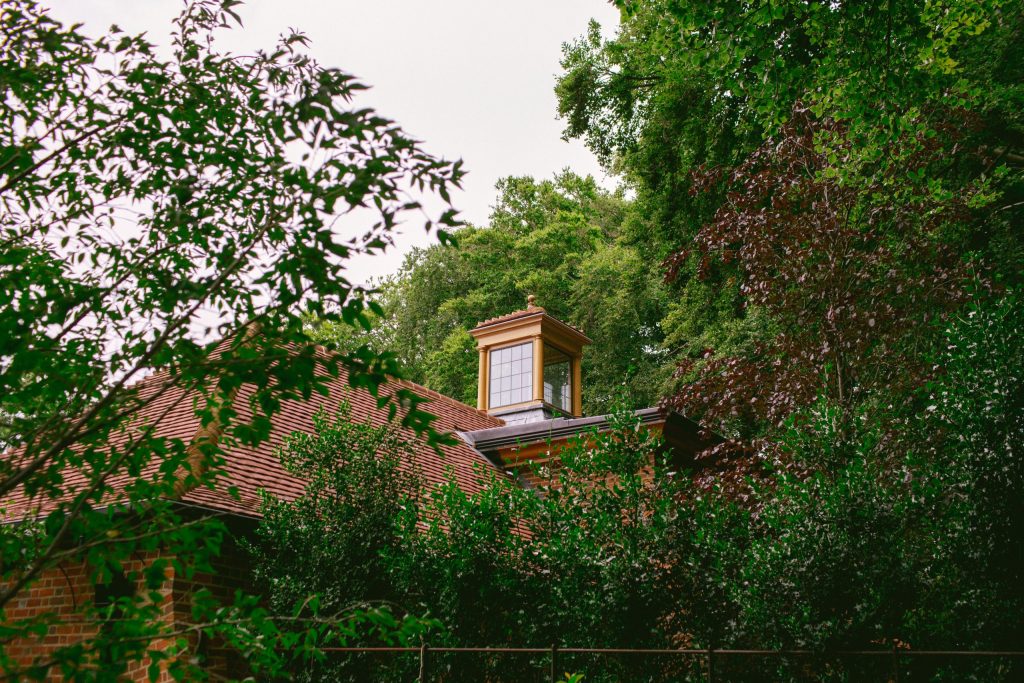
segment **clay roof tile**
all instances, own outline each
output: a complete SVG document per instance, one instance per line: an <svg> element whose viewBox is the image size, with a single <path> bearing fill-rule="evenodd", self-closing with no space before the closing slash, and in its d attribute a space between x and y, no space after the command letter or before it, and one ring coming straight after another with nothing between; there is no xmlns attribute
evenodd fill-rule
<svg viewBox="0 0 1024 683"><path fill-rule="evenodd" d="M328 383L328 396L313 395L309 400L285 400L273 418L270 437L255 447L231 442L230 436L224 439L222 454L224 458L223 472L215 489L199 488L183 492L180 500L226 512L251 516L259 514L261 488L287 501L302 494L305 485L285 470L275 452L290 434L297 431L310 432L313 428L313 417L319 409L335 414L343 402L348 402L351 418L380 425L388 422L388 408L378 409L376 399L365 390L349 388L347 372L342 367L336 377L330 377L324 368L318 366L318 372ZM140 395L163 394L148 405L131 425L111 436L112 442L123 443L145 423L155 424L155 434L189 443L202 427L194 409L197 395L169 382L167 372L157 371L137 384ZM427 487L444 483L450 471L467 494L479 491L489 471L499 471L495 465L461 440L435 449L410 429L400 428L402 435L413 444L413 461L405 465L417 469ZM469 431L503 426L505 421L407 380L389 380L380 389L382 393L391 393L400 387L415 392L428 401L419 408L437 416L433 426L439 432ZM32 514L35 510L51 508L55 501L27 500L22 492L17 492L4 502L7 515ZM253 416L249 400L256 388L243 384L234 401L238 419L244 421ZM66 484L73 490L86 484L85 473L70 470L65 477ZM238 490L238 498L226 493L231 486ZM4 457L18 457L10 453Z"/></svg>

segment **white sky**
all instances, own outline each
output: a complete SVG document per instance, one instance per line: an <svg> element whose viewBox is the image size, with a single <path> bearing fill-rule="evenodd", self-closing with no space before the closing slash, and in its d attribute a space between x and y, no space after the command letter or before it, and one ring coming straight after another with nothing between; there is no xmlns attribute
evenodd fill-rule
<svg viewBox="0 0 1024 683"><path fill-rule="evenodd" d="M221 49L244 53L272 47L279 35L294 26L311 38L310 51L321 63L348 71L373 88L355 101L360 106L372 106L424 142L427 151L450 159L463 158L467 172L463 191L452 195L465 220L485 224L495 197L494 184L499 178L515 174L546 178L567 167L581 174L592 174L606 185L612 184L601 172L594 157L578 142L561 141L562 122L556 120L555 77L560 71L561 44L582 35L590 18L596 18L608 34L617 25L618 11L605 0L250 0L237 9L244 26L219 34ZM182 6L181 0L43 0L63 22L84 22L86 33L97 34L114 22L129 33L146 32L154 43L168 45L171 22ZM352 262L349 279L358 282L396 271L409 247L433 243L419 225L408 224L398 240L398 249Z"/></svg>

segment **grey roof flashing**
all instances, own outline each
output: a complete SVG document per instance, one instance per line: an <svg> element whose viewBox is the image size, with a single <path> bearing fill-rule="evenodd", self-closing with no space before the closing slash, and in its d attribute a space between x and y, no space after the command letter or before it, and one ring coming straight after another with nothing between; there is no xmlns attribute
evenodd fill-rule
<svg viewBox="0 0 1024 683"><path fill-rule="evenodd" d="M522 445L569 437L594 429L605 432L609 427L608 415L575 418L557 418L458 433L469 445L482 452L491 451L504 447ZM634 412L643 425L665 421L665 415L659 408L644 408Z"/></svg>

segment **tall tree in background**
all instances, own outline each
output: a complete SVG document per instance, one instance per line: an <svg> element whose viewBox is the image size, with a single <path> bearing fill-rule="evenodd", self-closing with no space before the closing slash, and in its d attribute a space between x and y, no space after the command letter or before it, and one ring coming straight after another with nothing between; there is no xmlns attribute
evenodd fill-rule
<svg viewBox="0 0 1024 683"><path fill-rule="evenodd" d="M526 297L532 293L548 312L583 329L595 342L584 356L584 412L605 413L624 381L637 407L657 402L666 373L661 345L664 297L658 265L645 258L643 242L626 238L634 218L629 201L599 188L594 180L566 172L551 180L537 181L531 178L508 178L498 183L499 194L488 227L467 227L455 232L458 248L438 246L412 252L399 273L382 284L380 294L383 313L366 336L321 325L317 333L323 341L334 341L344 347L356 347L368 340L377 350L394 352L412 379L472 405L476 402L478 357L469 331L483 320L526 307Z"/></svg>
<svg viewBox="0 0 1024 683"><path fill-rule="evenodd" d="M869 400L865 370L894 369L876 385L902 385L896 366L908 358L906 344L880 333L886 324L893 334L913 332L917 366L942 329L933 323L958 300L950 279L969 273L990 282L1015 282L1020 276L1024 245L1017 228L1024 208L1021 7L1018 2L864 3L621 1L622 23L615 38L605 41L597 27L566 49L557 91L568 137L580 137L636 190L638 207L657 239L650 256L667 259L676 292L664 323L666 340L688 367L677 405L706 415L709 424L746 437L767 432L832 386L845 400ZM778 374L771 368L793 368L805 358L801 372ZM766 372L752 371L751 360L764 359Z"/></svg>
<svg viewBox="0 0 1024 683"><path fill-rule="evenodd" d="M971 228L971 204L984 203L991 186L984 181L964 188L960 194L916 185L912 180L939 169L944 148L960 136L947 124L942 134L921 139L899 167L882 167L869 182L845 182L839 177L853 161L851 148L830 152L820 138L844 134L836 122L818 122L805 111L796 111L790 121L723 181L718 170L695 174L698 193L721 182L729 187L723 205L697 235L693 248L682 250L670 259L670 276L676 277L695 251L701 258L698 276L719 264L738 269L742 275L741 293L747 306L768 315L774 329L745 356L709 355L703 365L683 363L682 371L698 366L692 382L684 384L673 403L686 414L703 414L707 421L721 425L745 416L770 429L822 397L839 407L842 418L849 421L858 405L910 396L932 373L926 357L942 326L935 325L965 300L972 268L949 237ZM889 405L885 412L897 414L901 406Z"/></svg>
<svg viewBox="0 0 1024 683"><path fill-rule="evenodd" d="M701 523L698 562L721 590L706 593L713 610L692 615L700 641L814 646L904 642L913 647L995 647L1020 639L1020 510L1022 485L1020 383L1007 341L1019 318L1019 287L1024 268L1024 108L1024 6L1018 2L858 2L621 0L622 22L615 37L605 40L597 26L566 48L557 92L567 137L582 138L636 193L636 214L652 238L646 257L663 262L673 281L662 331L683 372L669 403L757 449L703 478L713 513ZM993 662L981 677L1005 676L1008 670ZM749 512L734 524L718 523L738 508Z"/></svg>
<svg viewBox="0 0 1024 683"><path fill-rule="evenodd" d="M49 613L22 619L10 610L43 572L62 564L83 564L94 583L106 583L133 559L159 549L159 558L125 577L154 591L162 586L170 557L184 577L207 568L224 530L212 520L186 520L172 502L182 488L213 485L222 462L214 442L197 445L154 433L152 424L136 419L143 409L156 420L175 407L160 402L171 386L185 388L205 426L215 418L222 427L221 442L261 442L282 400L323 390L300 314L305 310L345 326L366 316L359 289L345 279L344 266L353 255L380 251L398 219L412 209L409 187L446 193L460 178L459 166L428 156L392 122L350 102L363 86L345 72L320 66L305 53L302 34L287 34L275 48L244 57L217 51L213 35L237 20L233 0L189 2L178 20L169 57L163 59L146 39L113 28L96 39L59 24L31 0L15 0L0 7L0 360L0 412L7 455L0 461L0 505L4 514L0 592L0 670L10 677L43 676L56 669L71 678L94 676L100 661L111 676L134 660L172 655L150 647L173 626L145 592L110 606L83 600L74 618L97 624L117 610L120 618L81 641L62 645L26 668L9 654L8 644L60 626L63 618ZM253 665L274 666L273 624L248 622L246 614L211 607L209 628L249 651ZM394 365L364 349L327 363L330 373L347 364L354 382L373 389ZM376 218L363 237L342 232L334 219L363 206ZM238 420L232 397L242 382L256 386L251 421ZM154 368L166 370L140 394L132 385ZM436 223L451 226L454 212L447 208ZM172 666L186 667L192 659L180 656Z"/></svg>

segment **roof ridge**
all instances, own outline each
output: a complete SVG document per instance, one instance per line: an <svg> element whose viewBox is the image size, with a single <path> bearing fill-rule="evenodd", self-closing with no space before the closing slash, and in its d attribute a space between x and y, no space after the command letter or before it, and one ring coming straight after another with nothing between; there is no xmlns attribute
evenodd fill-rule
<svg viewBox="0 0 1024 683"><path fill-rule="evenodd" d="M488 326L538 315L550 320L567 328L580 335L586 337L585 333L578 327L572 324L558 318L551 314L543 307L531 303L526 309L520 309L512 312L487 319L477 324L473 331L479 330Z"/></svg>
<svg viewBox="0 0 1024 683"><path fill-rule="evenodd" d="M496 420L505 423L501 418L491 415L486 412L475 407L410 380L402 378L393 378L394 382L417 389L428 395L470 410L482 416Z"/></svg>
<svg viewBox="0 0 1024 683"><path fill-rule="evenodd" d="M407 379L396 376L388 375L389 380L421 392L429 397L438 399L471 411L477 415L504 423L502 419L452 397ZM129 388L142 389L162 376L163 379L169 379L176 383L167 367L156 367L148 374L129 384ZM339 357L344 355L335 350L331 350L321 343L314 343L315 351L325 357L335 356ZM294 351L294 347L291 342L285 345L286 352ZM531 312L543 312L544 308L536 307ZM196 437L202 430L201 423L197 428ZM348 368L343 366L347 374Z"/></svg>
<svg viewBox="0 0 1024 683"><path fill-rule="evenodd" d="M506 314L496 316L485 320L477 324L476 329L489 325L532 315L547 315L546 309L539 306L533 306L526 309L519 309Z"/></svg>

